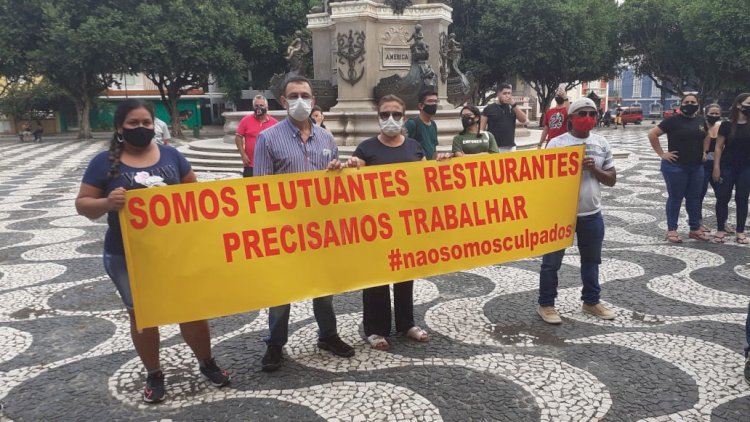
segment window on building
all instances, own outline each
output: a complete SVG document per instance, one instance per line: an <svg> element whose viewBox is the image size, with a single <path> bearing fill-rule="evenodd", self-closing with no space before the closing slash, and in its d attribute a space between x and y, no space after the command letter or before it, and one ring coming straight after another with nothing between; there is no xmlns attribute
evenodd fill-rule
<svg viewBox="0 0 750 422"><path fill-rule="evenodd" d="M662 111L662 107L660 103L652 103L650 106L650 115L661 115Z"/></svg>
<svg viewBox="0 0 750 422"><path fill-rule="evenodd" d="M640 97L641 95L641 89L642 81L641 77L635 77L633 81L633 91L632 96L635 97Z"/></svg>
<svg viewBox="0 0 750 422"><path fill-rule="evenodd" d="M652 80L652 85L651 96L654 97L661 97L661 90L657 85L657 81L659 80Z"/></svg>
<svg viewBox="0 0 750 422"><path fill-rule="evenodd" d="M618 77L614 79L613 84L613 95L617 96L621 96L622 94L622 77Z"/></svg>

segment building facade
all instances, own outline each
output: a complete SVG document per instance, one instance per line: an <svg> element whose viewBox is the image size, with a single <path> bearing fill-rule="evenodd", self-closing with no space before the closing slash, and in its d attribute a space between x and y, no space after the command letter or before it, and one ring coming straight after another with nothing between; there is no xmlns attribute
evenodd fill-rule
<svg viewBox="0 0 750 422"><path fill-rule="evenodd" d="M610 81L608 89L609 99L608 108L613 109L619 105L624 107L629 106L635 107L639 106L642 108L644 117L660 118L665 110L669 110L679 105L679 98L669 93L658 88L655 81L651 77L639 75L637 75L631 66L627 66L616 78Z"/></svg>

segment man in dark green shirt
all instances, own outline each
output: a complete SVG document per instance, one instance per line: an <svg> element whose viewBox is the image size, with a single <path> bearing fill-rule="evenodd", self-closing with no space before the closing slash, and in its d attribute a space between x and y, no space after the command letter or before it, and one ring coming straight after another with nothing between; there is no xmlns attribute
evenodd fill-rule
<svg viewBox="0 0 750 422"><path fill-rule="evenodd" d="M437 92L433 91L425 91L420 94L419 99L418 107L420 111L419 116L409 119L404 126L408 133L408 137L417 140L424 150L426 159L435 159L437 144L438 146L437 126L432 117L436 114L439 101Z"/></svg>

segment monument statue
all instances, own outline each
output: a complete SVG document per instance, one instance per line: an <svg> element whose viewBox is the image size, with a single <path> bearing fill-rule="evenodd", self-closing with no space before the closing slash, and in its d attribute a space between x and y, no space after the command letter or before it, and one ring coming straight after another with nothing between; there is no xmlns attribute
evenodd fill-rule
<svg viewBox="0 0 750 422"><path fill-rule="evenodd" d="M283 95L282 88L287 79L296 76L308 76L310 58L312 51L311 44L308 34L302 30L298 30L294 33L292 42L288 46L284 57L288 64L288 71L282 74L274 74L270 81L270 88L275 98L279 98ZM328 80L310 80L316 95L316 103L326 111L336 104L336 90Z"/></svg>
<svg viewBox="0 0 750 422"><path fill-rule="evenodd" d="M288 47L285 57L288 63L289 71L291 73L304 75L305 73L303 68L306 63L306 56L311 53L311 49L310 44L307 38L301 30L297 30L294 34L294 38Z"/></svg>
<svg viewBox="0 0 750 422"><path fill-rule="evenodd" d="M462 56L462 51L461 44L455 38L455 33L448 34L440 33L440 73L441 81L447 84L448 101L455 106L459 106L470 100L472 89L471 75L466 75L459 69L458 65Z"/></svg>
<svg viewBox="0 0 750 422"><path fill-rule="evenodd" d="M408 74L403 78L397 75L394 75L381 79L374 89L374 97L376 102L383 96L389 94L397 95L405 101L407 108L413 109L417 108L418 98L419 94L426 90L437 90L437 76L432 68L427 62L429 58L429 46L424 40L424 36L422 32L422 26L416 23L413 34L406 42L413 41L410 46L411 58L411 65Z"/></svg>
<svg viewBox="0 0 750 422"><path fill-rule="evenodd" d="M385 0L385 4L389 5L392 9L394 14L401 15L403 14L404 10L408 7L412 5L412 0Z"/></svg>

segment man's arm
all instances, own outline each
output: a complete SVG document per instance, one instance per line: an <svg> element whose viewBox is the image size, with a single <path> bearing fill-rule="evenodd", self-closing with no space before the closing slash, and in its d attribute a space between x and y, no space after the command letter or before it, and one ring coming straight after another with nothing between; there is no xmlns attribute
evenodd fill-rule
<svg viewBox="0 0 750 422"><path fill-rule="evenodd" d="M609 187L615 186L616 181L616 170L614 166L606 170L599 169L595 167L590 171L596 178L599 182Z"/></svg>
<svg viewBox="0 0 750 422"><path fill-rule="evenodd" d="M238 150L240 154L242 160L245 167L249 167L250 162L249 158L246 153L244 146L244 137L236 133L235 138L235 143Z"/></svg>
<svg viewBox="0 0 750 422"><path fill-rule="evenodd" d="M254 176L274 175L273 162L273 158L270 153L269 148L269 140L262 131L256 141L254 156Z"/></svg>
<svg viewBox="0 0 750 422"><path fill-rule="evenodd" d="M525 112L521 110L519 106L514 106L513 109L515 113L516 118L520 123L525 124L527 121L527 116Z"/></svg>
<svg viewBox="0 0 750 422"><path fill-rule="evenodd" d="M480 118L480 129L481 131L485 131L487 130L487 126L488 120L486 115L482 114Z"/></svg>

